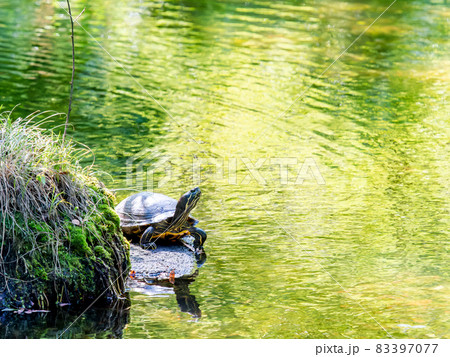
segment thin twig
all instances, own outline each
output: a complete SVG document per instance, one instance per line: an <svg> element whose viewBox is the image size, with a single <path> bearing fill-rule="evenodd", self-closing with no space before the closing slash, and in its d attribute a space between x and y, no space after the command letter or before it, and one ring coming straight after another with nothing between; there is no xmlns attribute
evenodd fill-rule
<svg viewBox="0 0 450 357"><path fill-rule="evenodd" d="M67 0L68 10L71 23L71 31L72 53L72 75L70 85L70 92L68 110L64 129L63 140L65 140L71 110L72 100L73 91L73 87L75 68L75 57L74 36L74 23L71 12L70 4L69 0Z"/></svg>

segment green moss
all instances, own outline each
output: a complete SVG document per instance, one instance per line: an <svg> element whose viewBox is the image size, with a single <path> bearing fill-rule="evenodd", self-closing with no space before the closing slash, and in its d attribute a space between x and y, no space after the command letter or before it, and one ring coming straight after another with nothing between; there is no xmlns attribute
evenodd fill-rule
<svg viewBox="0 0 450 357"><path fill-rule="evenodd" d="M92 245L96 243L96 242L100 240L102 235L100 230L99 229L99 228L94 222L90 221L86 223L86 228L85 226L88 241L90 245Z"/></svg>
<svg viewBox="0 0 450 357"><path fill-rule="evenodd" d="M63 270L66 268L68 272L71 272L79 270L83 268L83 265L81 260L79 256L70 253L68 249L64 247L59 250L59 256L62 266Z"/></svg>
<svg viewBox="0 0 450 357"><path fill-rule="evenodd" d="M106 250L103 246L97 246L94 248L94 252L96 256L102 259L111 260L111 253Z"/></svg>
<svg viewBox="0 0 450 357"><path fill-rule="evenodd" d="M40 258L42 257L38 254L34 254L32 257L31 261L31 265L29 266L30 274L41 281L48 281L49 277L48 279L47 273L48 269L46 262L42 262Z"/></svg>
<svg viewBox="0 0 450 357"><path fill-rule="evenodd" d="M48 224L47 224L43 222L29 221L28 223L29 227L37 232L50 232L51 230L51 229Z"/></svg>
<svg viewBox="0 0 450 357"><path fill-rule="evenodd" d="M78 253L82 254L91 255L92 251L88 244L88 238L84 229L73 225L69 225L68 229L69 231L69 239L72 250L73 249Z"/></svg>
<svg viewBox="0 0 450 357"><path fill-rule="evenodd" d="M36 235L36 239L38 243L46 243L49 241L52 230L51 227L47 224L43 222L29 221L28 224L29 228L30 228L37 233Z"/></svg>
<svg viewBox="0 0 450 357"><path fill-rule="evenodd" d="M93 293L96 291L95 278L94 280L95 268L93 262L86 257L74 254L66 248L61 248L59 254L61 265L61 269L55 273L55 278L59 281L64 281L66 288L83 295L87 293ZM61 297L65 296L59 296L58 301ZM59 291L57 292L61 295Z"/></svg>
<svg viewBox="0 0 450 357"><path fill-rule="evenodd" d="M110 206L105 204L101 204L98 208L106 223L112 223L116 230L120 230L120 219L113 208Z"/></svg>
<svg viewBox="0 0 450 357"><path fill-rule="evenodd" d="M86 184L98 195L95 195L94 200L96 204L100 204L103 203L109 206L113 206L114 204L115 198L113 194L99 181L95 178L94 177L90 177L86 182Z"/></svg>
<svg viewBox="0 0 450 357"><path fill-rule="evenodd" d="M42 281L48 281L48 278L46 270L44 267L38 267L34 269L34 276Z"/></svg>

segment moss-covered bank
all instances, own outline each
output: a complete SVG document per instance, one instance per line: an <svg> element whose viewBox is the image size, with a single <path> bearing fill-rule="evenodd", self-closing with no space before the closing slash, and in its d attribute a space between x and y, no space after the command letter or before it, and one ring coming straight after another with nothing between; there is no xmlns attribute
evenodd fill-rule
<svg viewBox="0 0 450 357"><path fill-rule="evenodd" d="M52 132L40 128L35 115L22 119L12 120L10 112L0 113L0 306L16 308L49 308L59 303L82 303L91 301L100 296L102 301L114 301L122 295L129 267L129 245L120 232L119 220L113 209L113 195L92 174L91 168L82 168L78 161L86 150L77 149L74 143L62 140Z"/></svg>

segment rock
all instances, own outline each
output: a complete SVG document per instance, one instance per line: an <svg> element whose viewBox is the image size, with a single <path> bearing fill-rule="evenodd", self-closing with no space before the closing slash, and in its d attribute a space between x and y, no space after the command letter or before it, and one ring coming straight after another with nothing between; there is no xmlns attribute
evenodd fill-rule
<svg viewBox="0 0 450 357"><path fill-rule="evenodd" d="M136 245L131 244L130 252L131 268L134 274L133 279L138 280L151 280L156 281L191 277L196 274L199 266L203 263L206 256L202 257L195 256L197 255L186 247L177 245L171 246L159 246L155 249L146 250Z"/></svg>

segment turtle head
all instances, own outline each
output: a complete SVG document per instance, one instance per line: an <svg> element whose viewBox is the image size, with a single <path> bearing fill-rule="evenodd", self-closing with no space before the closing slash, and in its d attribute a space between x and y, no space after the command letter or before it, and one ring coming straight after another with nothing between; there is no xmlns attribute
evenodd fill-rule
<svg viewBox="0 0 450 357"><path fill-rule="evenodd" d="M177 204L171 226L174 228L177 228L184 224L188 218L191 211L196 205L199 200L201 195L201 191L199 187L190 190L182 195Z"/></svg>

